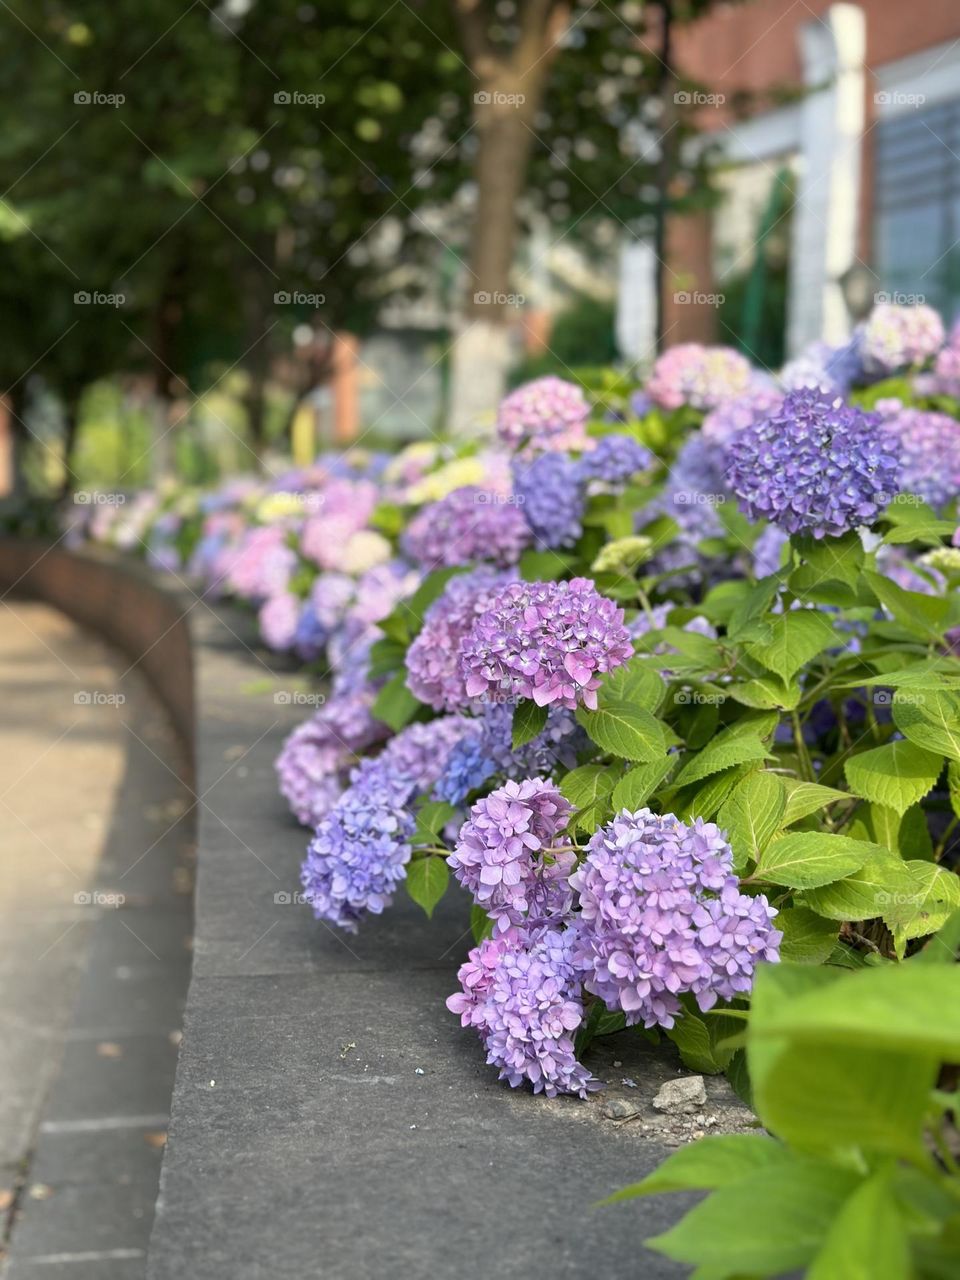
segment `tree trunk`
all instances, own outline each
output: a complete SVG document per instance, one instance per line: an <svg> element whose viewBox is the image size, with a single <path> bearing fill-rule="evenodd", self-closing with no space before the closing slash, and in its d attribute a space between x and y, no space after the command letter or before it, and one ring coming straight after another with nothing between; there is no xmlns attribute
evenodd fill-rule
<svg viewBox="0 0 960 1280"><path fill-rule="evenodd" d="M535 137L534 124L567 10L552 0L527 0L522 33L509 59L495 53L488 45L478 7L464 2L460 12L465 44L477 84L474 100L474 115L478 145L474 167L477 196L470 245L467 292L463 317L457 328L452 351L450 428L453 433L475 433L490 427L503 392L509 361L509 321L517 317L522 298L511 293L511 274L518 229L518 203L526 188L529 160Z"/></svg>

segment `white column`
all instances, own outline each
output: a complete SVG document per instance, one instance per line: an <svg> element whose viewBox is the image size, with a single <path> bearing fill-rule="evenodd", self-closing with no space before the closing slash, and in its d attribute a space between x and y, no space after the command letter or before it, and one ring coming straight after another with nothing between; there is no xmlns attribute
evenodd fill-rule
<svg viewBox="0 0 960 1280"><path fill-rule="evenodd" d="M838 278L855 262L860 201L861 149L865 118L865 20L862 8L852 3L836 3L827 10L822 20L809 21L801 28L800 39L807 94L801 103L799 174L792 235L787 345L791 355L818 338L840 343L849 333L849 321Z"/></svg>

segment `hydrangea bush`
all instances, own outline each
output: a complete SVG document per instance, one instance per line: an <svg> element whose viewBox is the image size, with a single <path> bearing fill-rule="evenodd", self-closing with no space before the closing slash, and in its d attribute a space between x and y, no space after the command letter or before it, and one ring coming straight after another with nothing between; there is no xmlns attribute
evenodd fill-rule
<svg viewBox="0 0 960 1280"><path fill-rule="evenodd" d="M279 785L305 834L304 895L318 919L353 932L405 893L429 914L455 889L469 899L474 942L448 1003L507 1083L584 1097L599 1085L588 1064L592 1038L627 1028L673 1041L687 1065L741 1082L754 1070L729 1030L750 1016L753 991L774 970L899 971L960 904L957 827L960 810L960 579L957 342L926 309L883 307L841 348L815 344L775 377L734 350L687 344L662 354L644 385L612 376L594 393L557 377L511 391L501 407L496 441L479 448L416 444L392 459L355 451L264 482L229 483L214 494L153 495L98 519L87 535L129 547L254 611L263 643L316 680L324 704L286 740L277 763Z"/></svg>

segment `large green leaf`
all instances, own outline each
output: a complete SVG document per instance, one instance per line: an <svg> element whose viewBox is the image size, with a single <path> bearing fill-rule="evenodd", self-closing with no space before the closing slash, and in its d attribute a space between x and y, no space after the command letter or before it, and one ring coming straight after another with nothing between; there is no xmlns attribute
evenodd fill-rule
<svg viewBox="0 0 960 1280"><path fill-rule="evenodd" d="M646 1178L615 1193L604 1200L603 1204L668 1192L687 1190L714 1190L724 1186L734 1185L756 1171L765 1170L772 1173L795 1159L784 1146L773 1139L756 1135L740 1134L708 1137L674 1152Z"/></svg>
<svg viewBox="0 0 960 1280"><path fill-rule="evenodd" d="M960 877L954 872L926 860L910 860L905 864L914 885L913 894L896 896L884 907L883 919L893 932L900 954L909 940L929 935L939 930L960 906Z"/></svg>
<svg viewBox="0 0 960 1280"><path fill-rule="evenodd" d="M879 918L898 895L909 895L914 892L913 883L908 870L900 858L886 851L871 846L871 852L860 868L842 880L806 891L803 896L804 903L821 916L838 921L858 921Z"/></svg>
<svg viewBox="0 0 960 1280"><path fill-rule="evenodd" d="M860 869L877 847L866 842L824 832L792 832L772 842L766 850L757 869L757 876L772 883L798 889L813 889L841 880Z"/></svg>
<svg viewBox="0 0 960 1280"><path fill-rule="evenodd" d="M824 964L830 956L837 942L838 924L825 919L807 908L799 906L781 910L774 921L775 927L783 933L780 953L783 961L807 964Z"/></svg>
<svg viewBox="0 0 960 1280"><path fill-rule="evenodd" d="M647 763L663 757L667 751L663 725L646 709L625 703L610 703L593 711L582 709L577 712L577 719L593 741L605 751L619 758Z"/></svg>
<svg viewBox="0 0 960 1280"><path fill-rule="evenodd" d="M927 640L941 641L949 609L949 603L946 599L904 589L888 578L876 573L865 571L863 577L884 608L904 629Z"/></svg>
<svg viewBox="0 0 960 1280"><path fill-rule="evenodd" d="M420 709L421 704L406 686L406 670L399 672L384 685L378 694L371 709L371 713L374 718L388 725L394 732L398 732L408 724Z"/></svg>
<svg viewBox="0 0 960 1280"><path fill-rule="evenodd" d="M746 645L749 655L787 682L798 670L824 649L839 642L832 622L827 616L814 610L799 609L788 611L770 620L770 638L763 642L753 642Z"/></svg>
<svg viewBox="0 0 960 1280"><path fill-rule="evenodd" d="M738 724L722 731L702 750L688 758L674 780L676 785L683 786L702 779L735 765L764 760L768 757L768 750L762 739L763 724L755 729L751 721L749 725Z"/></svg>
<svg viewBox="0 0 960 1280"><path fill-rule="evenodd" d="M636 766L623 775L613 789L611 800L614 811L625 809L634 811L642 807L669 772L675 760L676 756L667 756L650 763Z"/></svg>
<svg viewBox="0 0 960 1280"><path fill-rule="evenodd" d="M911 805L917 802L932 789L942 768L943 759L940 754L927 750L913 742L898 740L848 758L843 764L848 786L854 794L874 803L894 809L901 817Z"/></svg>
<svg viewBox="0 0 960 1280"><path fill-rule="evenodd" d="M842 1207L828 1230L822 1249L807 1272L807 1280L903 1280L912 1273L909 1242L900 1206L891 1188L890 1169L874 1172L855 1190Z"/></svg>
<svg viewBox="0 0 960 1280"><path fill-rule="evenodd" d="M857 1173L823 1162L796 1156L791 1163L776 1167L775 1173L763 1168L729 1186L723 1186L690 1211L679 1224L645 1243L677 1261L714 1268L717 1274L744 1276L778 1275L805 1267L815 1257L837 1212L858 1183Z"/></svg>
<svg viewBox="0 0 960 1280"><path fill-rule="evenodd" d="M896 726L911 742L931 752L943 754L955 760L960 760L960 695L940 690L929 690L911 693L896 692L893 704L893 719Z"/></svg>
<svg viewBox="0 0 960 1280"><path fill-rule="evenodd" d="M781 826L786 803L786 792L778 775L764 771L755 771L739 782L720 809L718 823L725 830L734 853L734 866L738 871L750 860L757 861L773 836Z"/></svg>
<svg viewBox="0 0 960 1280"><path fill-rule="evenodd" d="M788 826L836 801L850 798L847 793L815 783L783 778L782 781L787 791L787 798L783 821L783 826Z"/></svg>
<svg viewBox="0 0 960 1280"><path fill-rule="evenodd" d="M547 706L540 707L530 699L524 699L517 704L514 710L512 725L512 748L516 750L530 742L542 732L546 724L549 710Z"/></svg>
<svg viewBox="0 0 960 1280"><path fill-rule="evenodd" d="M603 676L597 695L599 706L604 707L613 704L624 703L644 708L651 712L655 712L662 698L665 688L663 681L656 670L648 665L649 659L635 658Z"/></svg>
<svg viewBox="0 0 960 1280"><path fill-rule="evenodd" d="M449 882L449 871L444 859L436 855L416 859L408 865L405 883L409 896L424 909L428 917L432 916L433 910L444 894Z"/></svg>

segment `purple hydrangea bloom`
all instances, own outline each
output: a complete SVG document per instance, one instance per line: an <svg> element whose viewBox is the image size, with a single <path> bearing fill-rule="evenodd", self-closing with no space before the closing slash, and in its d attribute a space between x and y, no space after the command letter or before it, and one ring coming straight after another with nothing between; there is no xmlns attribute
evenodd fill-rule
<svg viewBox="0 0 960 1280"><path fill-rule="evenodd" d="M636 473L648 469L654 462L653 454L632 437L621 434L612 434L600 437L594 449L583 454L577 465L579 477L583 481L595 480L611 486L623 485Z"/></svg>
<svg viewBox="0 0 960 1280"><path fill-rule="evenodd" d="M463 990L447 999L447 1008L461 1017L461 1025L475 1028L484 1044L488 1063L499 1068L500 1078L515 1087L528 1080L535 1093L544 1092L549 1098L565 1092L583 1097L600 1085L575 1058L573 1035L584 1019L579 979L571 960L569 931L541 928L528 931L514 928L473 948L457 974Z"/></svg>
<svg viewBox="0 0 960 1280"><path fill-rule="evenodd" d="M690 432L681 448L671 469L666 488L654 507L674 519L680 527L681 538L692 545L706 538L723 536L724 527L715 510L730 497L725 472L727 455L724 447L708 439L703 431Z"/></svg>
<svg viewBox="0 0 960 1280"><path fill-rule="evenodd" d="M280 789L298 821L307 826L315 826L328 812L343 791L348 771L358 753L387 736L387 727L372 717L371 709L378 688L365 677L366 660L362 655L349 672L335 678L329 695L318 711L288 736L275 763Z"/></svg>
<svg viewBox="0 0 960 1280"><path fill-rule="evenodd" d="M753 572L758 579L766 577L778 572L781 567L783 549L788 540L788 535L771 523L761 532L753 547Z"/></svg>
<svg viewBox="0 0 960 1280"><path fill-rule="evenodd" d="M814 388L789 393L780 411L741 432L729 446L726 478L747 514L754 519L766 518L786 532L838 536L861 524L870 523L899 491L899 447L877 415L864 413Z"/></svg>
<svg viewBox="0 0 960 1280"><path fill-rule="evenodd" d="M574 927L574 961L583 973L586 989L601 998L610 1010L623 1010L628 1022L670 1028L681 1013L679 995L690 992L705 1011L720 999L731 999L750 991L758 961L776 962L782 935L771 926L776 913L765 898L741 894L732 869L732 852L722 831L699 818L689 826L671 814L661 816L645 808L634 813L622 812L590 839L586 859L570 879L578 893L581 910Z"/></svg>
<svg viewBox="0 0 960 1280"><path fill-rule="evenodd" d="M291 649L296 637L301 608L301 601L293 593L285 592L268 599L261 607L258 617L260 635L267 647L275 651L282 652Z"/></svg>
<svg viewBox="0 0 960 1280"><path fill-rule="evenodd" d="M743 395L725 402L705 416L702 427L702 436L710 445L724 447L740 431L779 409L783 401L783 393L765 383L757 382Z"/></svg>
<svg viewBox="0 0 960 1280"><path fill-rule="evenodd" d="M301 881L316 918L329 920L352 933L366 912L378 914L389 904L396 886L403 880L412 850L409 841L415 823L409 803L415 794L432 788L454 743L466 732L473 732L471 722L457 717L446 717L430 722L410 725L391 740L378 757L361 761L351 774L350 784L318 825L302 867Z"/></svg>
<svg viewBox="0 0 960 1280"><path fill-rule="evenodd" d="M549 852L559 832L563 830L573 809L554 784L537 777L520 782L510 781L473 805L469 819L462 825L454 851L447 860L457 879L494 921L498 932L525 920L541 922L561 917L568 913L573 899L568 880L576 859L572 849Z"/></svg>
<svg viewBox="0 0 960 1280"><path fill-rule="evenodd" d="M476 618L486 611L496 591L513 577L509 572L499 572L491 568L482 567L469 573L455 575L426 612L422 630L409 647L406 658L407 685L416 698L437 710L462 710L469 701L459 663L460 641L469 633Z"/></svg>
<svg viewBox="0 0 960 1280"><path fill-rule="evenodd" d="M302 603L293 640L293 647L297 655L305 662L311 662L317 659L323 651L329 633L327 628L319 618L312 602L308 600Z"/></svg>
<svg viewBox="0 0 960 1280"><path fill-rule="evenodd" d="M226 575L228 588L238 596L257 602L284 592L295 569L297 560L295 551L287 545L287 530L279 524L250 528L239 546L233 549Z"/></svg>
<svg viewBox="0 0 960 1280"><path fill-rule="evenodd" d="M584 511L584 495L578 463L568 456L560 453L544 453L531 460L514 466L514 484L517 501L538 545L550 549L573 546L582 534L582 519Z"/></svg>
<svg viewBox="0 0 960 1280"><path fill-rule="evenodd" d="M960 322L952 327L946 344L936 357L933 380L935 393L949 396L960 399Z"/></svg>
<svg viewBox="0 0 960 1280"><path fill-rule="evenodd" d="M899 439L902 455L901 490L917 495L938 510L960 494L960 423L946 414L906 408L886 418L886 422Z"/></svg>
<svg viewBox="0 0 960 1280"><path fill-rule="evenodd" d="M639 389L630 394L629 400L629 409L632 416L639 419L643 418L650 412L653 407L653 401L644 389Z"/></svg>
<svg viewBox="0 0 960 1280"><path fill-rule="evenodd" d="M504 398L498 412L497 427L501 439L513 449L525 447L531 450L565 450L582 448L586 439L584 428L591 409L581 387L551 374L524 384Z"/></svg>
<svg viewBox="0 0 960 1280"><path fill-rule="evenodd" d="M752 372L749 362L735 350L723 346L707 347L697 343L685 343L669 348L655 362L646 390L658 405L670 411L685 406L708 412L726 401L741 396L750 386Z"/></svg>
<svg viewBox="0 0 960 1280"><path fill-rule="evenodd" d="M860 337L860 353L866 372L874 377L884 377L905 368L919 366L939 351L944 342L944 327L936 310L924 305L906 306L884 303L874 307L863 327Z"/></svg>
<svg viewBox="0 0 960 1280"><path fill-rule="evenodd" d="M487 703L477 720L478 732L476 737L466 738L456 745L447 760L444 771L434 788L437 797L455 805L460 805L471 791L478 789L496 775L517 780L538 776L550 776L558 769L569 769L576 766L579 752L590 741L569 709L555 706L550 708L545 728L529 742L516 749L512 746L513 707L509 704Z"/></svg>
<svg viewBox="0 0 960 1280"><path fill-rule="evenodd" d="M461 666L468 696L532 698L540 707L554 703L574 709L581 703L594 710L600 675L626 662L633 653L623 621L623 610L599 594L591 580L579 578L566 582L511 583L499 590L461 643Z"/></svg>
<svg viewBox="0 0 960 1280"><path fill-rule="evenodd" d="M787 391L809 388L820 389L826 393L846 395L854 384L863 381L864 373L858 338L840 347L820 341L812 343L797 357L785 364L780 374L781 383Z"/></svg>
<svg viewBox="0 0 960 1280"><path fill-rule="evenodd" d="M487 492L472 486L466 486L423 508L410 523L403 538L403 550L420 567L429 571L440 567L465 565L475 561L489 561L504 567L515 564L530 541L530 528L522 513L514 503L497 494Z"/></svg>

